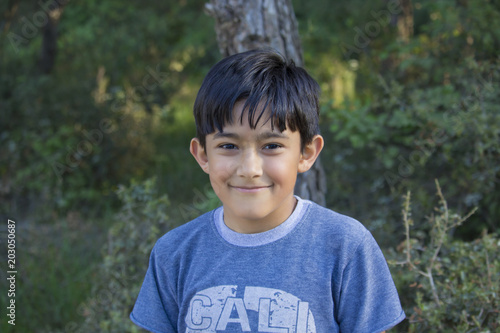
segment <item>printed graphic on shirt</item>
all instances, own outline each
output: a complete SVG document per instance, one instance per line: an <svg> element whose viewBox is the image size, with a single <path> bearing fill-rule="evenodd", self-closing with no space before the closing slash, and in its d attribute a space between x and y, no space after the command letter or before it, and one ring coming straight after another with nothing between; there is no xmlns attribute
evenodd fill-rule
<svg viewBox="0 0 500 333"><path fill-rule="evenodd" d="M238 291L238 286L230 285L225 285L206 289L197 293L191 300L185 320L187 326L186 333L204 332L208 333L229 331L279 333L316 333L316 329L313 315L309 308L309 303L302 301L294 295L275 289L260 287L245 287L242 298Z"/></svg>

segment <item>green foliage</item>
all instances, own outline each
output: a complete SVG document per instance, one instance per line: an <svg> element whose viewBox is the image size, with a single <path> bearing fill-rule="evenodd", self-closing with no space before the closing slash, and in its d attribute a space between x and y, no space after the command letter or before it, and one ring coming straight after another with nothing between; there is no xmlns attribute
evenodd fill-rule
<svg viewBox="0 0 500 333"><path fill-rule="evenodd" d="M496 332L500 327L500 314L498 297L500 290L500 261L498 257L500 245L500 238L485 233L478 240L467 242L454 239L451 233L471 216L475 210L463 217L451 211L436 181L439 199L439 207L427 218L431 230L428 235L417 232L413 237L410 230L413 223L410 200L410 192L406 195L402 210L406 239L399 247L400 256L405 259L396 263L405 268L394 268L395 272L393 275L401 293L405 310L409 318L409 332Z"/></svg>
<svg viewBox="0 0 500 333"><path fill-rule="evenodd" d="M171 111L179 95L189 100L194 92L187 88L192 81L200 80L208 64L212 64L216 55L215 38L210 18L200 10L205 2L200 0L181 3L175 1L130 3L125 5L117 0L103 1L86 1L65 6L58 23L57 56L54 68L50 74L41 74L38 63L44 28L42 24L34 25L33 18L45 15L39 3L28 5L25 0L2 6L7 21L1 20L0 47L0 108L4 121L0 122L0 177L2 181L0 207L17 215L36 214L41 220L50 221L55 216L62 216L72 211L78 211L90 217L101 216L118 206L113 190L117 185L131 178L145 179L163 171L151 166L161 166L156 151L158 138L167 136L165 123L177 120L171 115L167 118L161 116ZM12 42L12 35L19 36L23 42L18 44ZM182 112L191 107L190 103L182 101Z"/></svg>
<svg viewBox="0 0 500 333"><path fill-rule="evenodd" d="M137 332L141 331L128 318L142 283L148 264L148 260L152 247L165 229L172 227L167 214L171 206L166 195L158 196L156 180L152 178L142 182L132 181L130 187L120 186L116 193L124 205L116 216L116 223L110 228L107 241L103 247L103 261L96 275L91 295L79 308L79 312L85 319L82 324L71 323L75 332Z"/></svg>
<svg viewBox="0 0 500 333"><path fill-rule="evenodd" d="M484 22L480 24L474 12L494 26L498 25L499 8L490 2L481 1L465 2L457 7L454 1L421 1L415 9L415 34L407 43L396 40L383 40L391 36L382 33L374 37L366 50L360 53L356 79L358 91L355 97L342 103L329 102L324 109L325 125L332 134L331 148L326 145L326 154L333 156L332 163L326 163L330 176L330 188L335 189L328 201L339 209L367 221L374 221L372 226L380 238L385 239L398 228L396 224L397 198L408 189L413 192L416 215L433 205L426 194L433 186L429 179L438 178L448 190L450 203L464 210L478 205L479 211L472 218L474 222L458 230L462 237L470 239L478 236L483 228L498 233L499 201L500 149L500 115L497 111L500 100L500 60L493 50L500 40L499 29L486 31ZM478 36L491 35L489 42ZM359 23L360 28L374 19ZM384 212L379 213L381 205L386 207Z"/></svg>
<svg viewBox="0 0 500 333"><path fill-rule="evenodd" d="M62 329L72 322L79 322L81 318L75 309L87 298L95 281L96 265L101 259L100 250L96 244L100 244L107 239L103 232L105 221L99 221L101 226L97 225L96 221L85 221L77 214L73 214L48 225L42 225L16 219L17 224L16 237L16 261L18 273L16 277L16 325L12 326L5 320L0 320L0 332L39 332L44 331L51 332ZM0 284L0 290L7 292L8 288L4 270ZM8 297L0 297L0 305L2 309L6 309ZM6 242L0 241L2 253L6 253Z"/></svg>

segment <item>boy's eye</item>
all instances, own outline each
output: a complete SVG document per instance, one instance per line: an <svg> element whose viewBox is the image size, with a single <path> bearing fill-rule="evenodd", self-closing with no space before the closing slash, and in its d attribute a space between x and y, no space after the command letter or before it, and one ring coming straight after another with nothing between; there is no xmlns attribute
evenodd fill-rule
<svg viewBox="0 0 500 333"><path fill-rule="evenodd" d="M235 149L236 149L236 146L233 144L223 144L219 145L219 148L226 149L230 149L228 150Z"/></svg>
<svg viewBox="0 0 500 333"><path fill-rule="evenodd" d="M272 144L268 144L264 146L264 149L271 149L269 150L277 149L281 147L281 145L273 143Z"/></svg>

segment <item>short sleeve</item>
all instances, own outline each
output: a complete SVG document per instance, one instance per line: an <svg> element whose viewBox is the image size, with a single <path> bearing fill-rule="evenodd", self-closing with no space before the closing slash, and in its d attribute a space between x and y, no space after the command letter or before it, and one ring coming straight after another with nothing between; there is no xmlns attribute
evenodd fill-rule
<svg viewBox="0 0 500 333"><path fill-rule="evenodd" d="M168 287L168 282L159 265L159 258L156 257L155 247L150 255L149 266L142 286L132 312L129 317L135 324L155 333L172 333L177 332L178 307L173 294Z"/></svg>
<svg viewBox="0 0 500 333"><path fill-rule="evenodd" d="M342 276L342 289L338 311L338 320L341 332L375 333L390 329L404 319L405 315L401 306L398 294L386 261L378 245L369 231L365 230L365 234L362 240L347 263Z"/></svg>

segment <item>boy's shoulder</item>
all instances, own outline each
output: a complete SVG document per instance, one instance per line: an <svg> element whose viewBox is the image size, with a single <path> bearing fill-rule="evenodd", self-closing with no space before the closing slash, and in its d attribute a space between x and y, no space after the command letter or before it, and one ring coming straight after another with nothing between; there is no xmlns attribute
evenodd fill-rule
<svg viewBox="0 0 500 333"><path fill-rule="evenodd" d="M363 235L368 232L367 228L360 222L353 218L317 204L309 201L309 207L308 214L305 215L303 219L310 220L310 226L322 229L324 233L333 235L334 236L344 236L349 235L356 236Z"/></svg>
<svg viewBox="0 0 500 333"><path fill-rule="evenodd" d="M317 204L311 203L307 212L304 217L304 222L300 231L302 238L308 240L314 240L314 246L327 254L337 257L341 257L347 260L344 264L349 260L357 255L358 252L366 248L374 249L378 246L370 231L360 222L353 218Z"/></svg>

